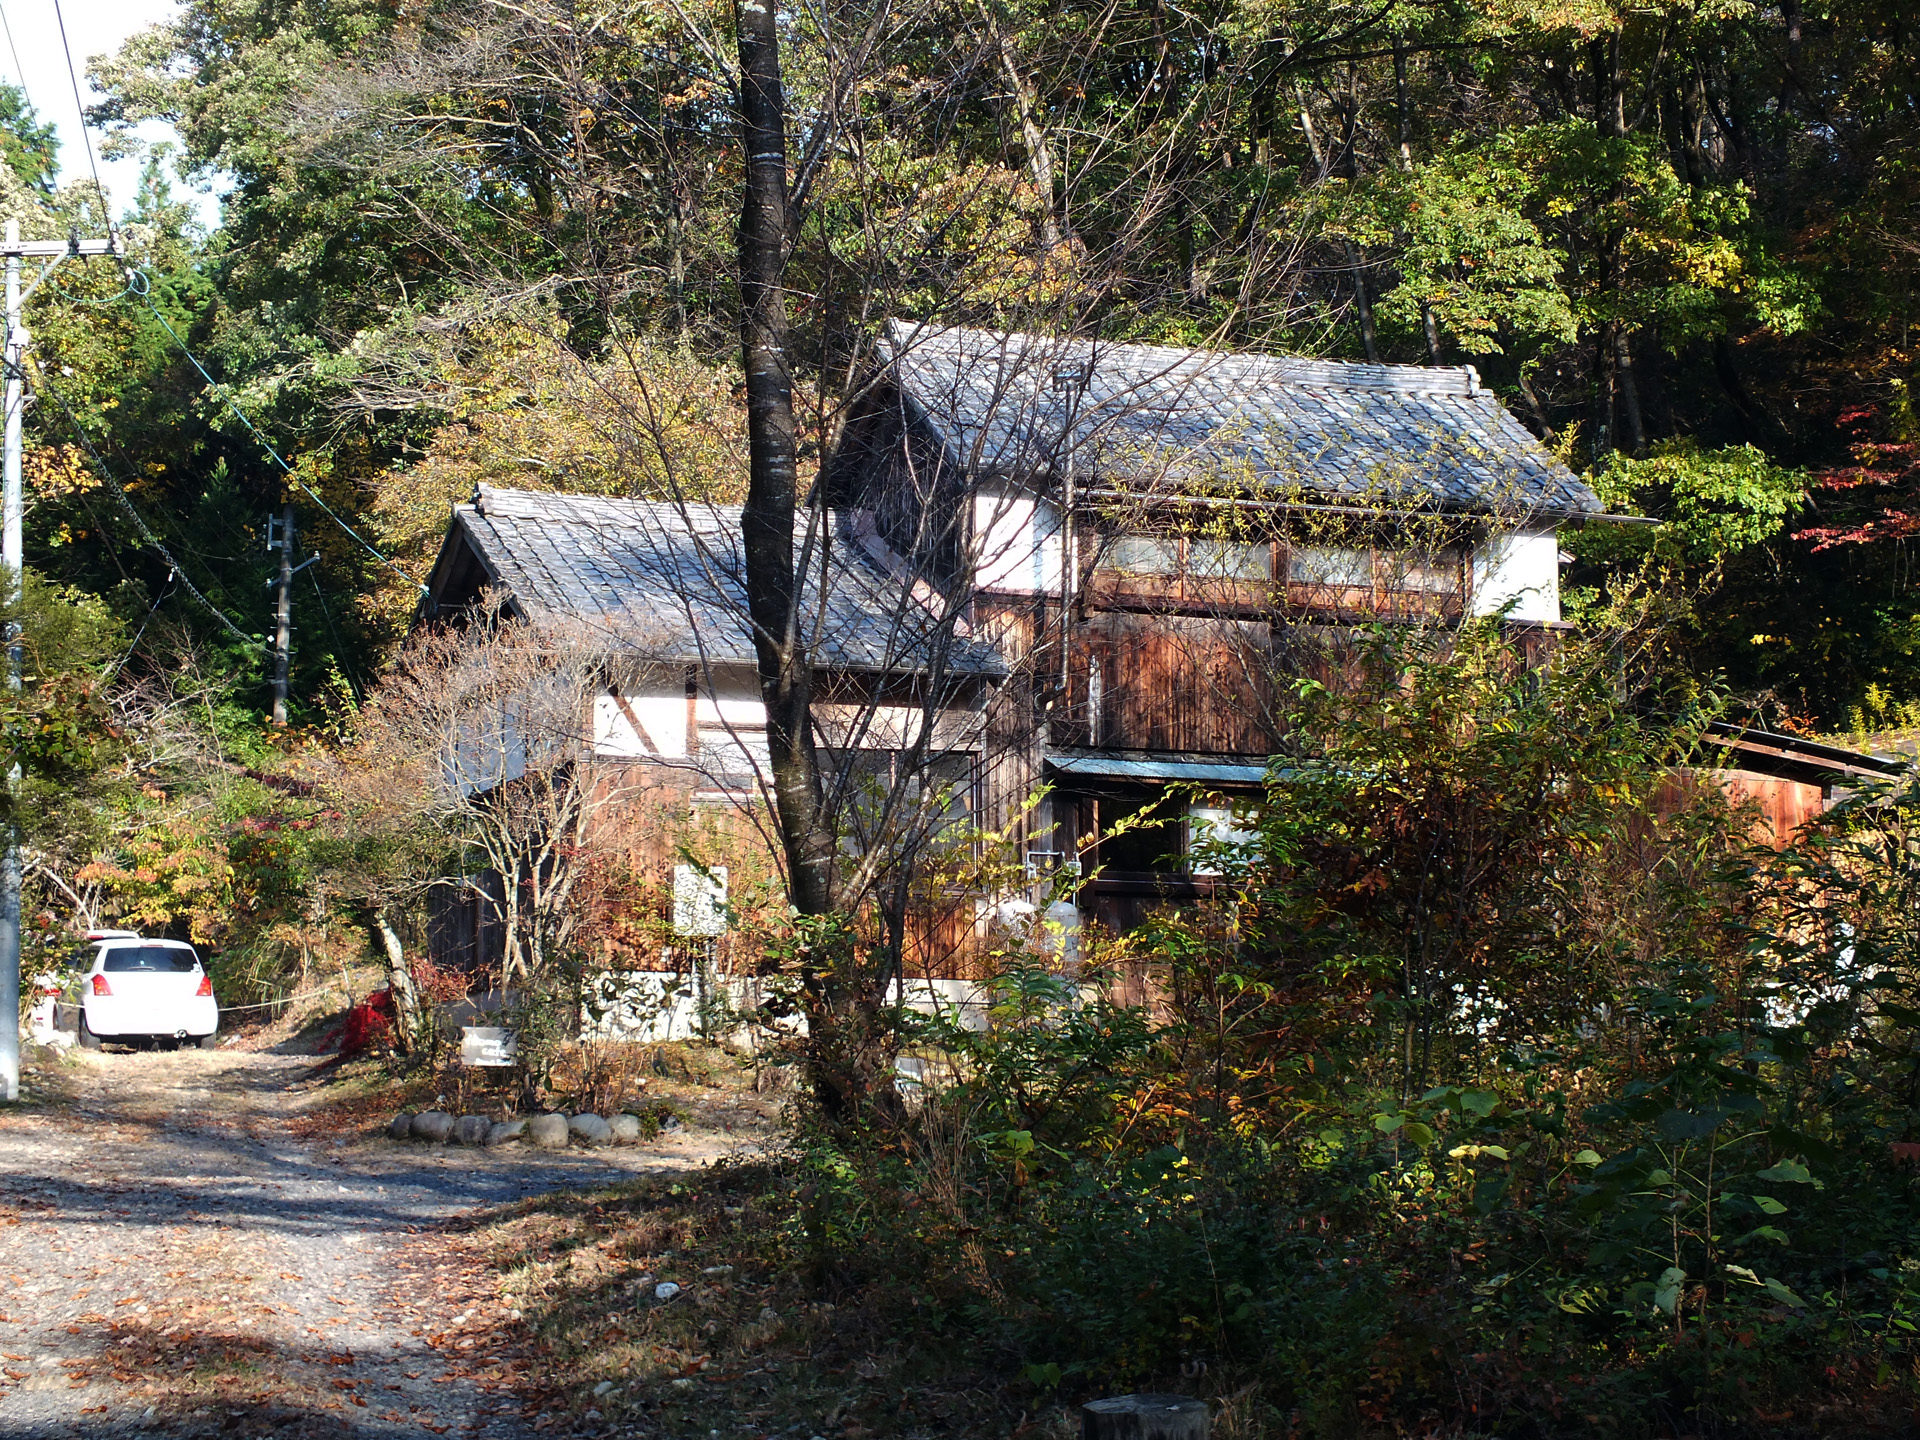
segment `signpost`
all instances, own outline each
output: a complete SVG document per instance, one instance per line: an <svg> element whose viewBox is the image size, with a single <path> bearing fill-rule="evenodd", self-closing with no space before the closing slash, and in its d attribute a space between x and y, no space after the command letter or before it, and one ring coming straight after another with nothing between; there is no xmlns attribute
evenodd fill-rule
<svg viewBox="0 0 1920 1440"><path fill-rule="evenodd" d="M517 1061L517 1041L513 1031L505 1027L491 1026L463 1026L460 1058L463 1065L474 1067L511 1067Z"/></svg>

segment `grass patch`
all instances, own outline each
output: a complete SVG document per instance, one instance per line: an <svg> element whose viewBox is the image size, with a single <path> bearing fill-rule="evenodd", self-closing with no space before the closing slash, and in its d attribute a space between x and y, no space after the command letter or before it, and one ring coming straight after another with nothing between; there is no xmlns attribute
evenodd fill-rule
<svg viewBox="0 0 1920 1440"><path fill-rule="evenodd" d="M980 1349L935 1297L937 1277L901 1272L896 1285L856 1287L797 1267L794 1238L805 1196L796 1171L778 1162L722 1166L681 1179L650 1178L601 1190L544 1197L486 1221L480 1235L509 1303L524 1312L554 1394L546 1416L562 1429L696 1437L788 1434L826 1437L1071 1436L1079 1430L1068 1406L1022 1377L1019 1357ZM662 1283L682 1287L672 1299L655 1298Z"/></svg>

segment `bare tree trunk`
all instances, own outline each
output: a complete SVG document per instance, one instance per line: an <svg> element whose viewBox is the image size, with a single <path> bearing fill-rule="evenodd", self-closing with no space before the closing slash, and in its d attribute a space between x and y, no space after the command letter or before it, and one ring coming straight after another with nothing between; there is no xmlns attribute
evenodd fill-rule
<svg viewBox="0 0 1920 1440"><path fill-rule="evenodd" d="M1550 444L1555 438L1555 430L1537 393L1532 385L1525 366L1523 364L1518 371L1518 386L1532 413L1540 430L1541 438Z"/></svg>
<svg viewBox="0 0 1920 1440"><path fill-rule="evenodd" d="M1393 40L1393 57L1396 109L1396 138L1400 169L1407 174L1414 169L1410 142L1410 107L1407 82L1407 54L1403 34L1396 33ZM1423 298L1420 303L1420 314L1430 364L1439 365L1440 349L1437 325L1428 301Z"/></svg>
<svg viewBox="0 0 1920 1440"><path fill-rule="evenodd" d="M794 537L798 506L796 427L784 277L789 226L784 104L774 0L739 0L737 10L742 132L747 165L738 240L742 346L748 408L749 484L742 520L745 581L763 703L775 819L786 864L789 899L800 920L800 976L807 1008L807 1066L812 1087L826 1119L838 1125L857 1124L876 1098L878 1072L887 1059L881 994L876 992L851 930L835 912L834 838L825 813L811 719L812 662L801 631Z"/></svg>
<svg viewBox="0 0 1920 1440"><path fill-rule="evenodd" d="M393 925L388 908L380 905L374 912L374 924L387 958L388 982L395 1013L395 1043L402 1054L410 1053L419 1020L418 997L400 939Z"/></svg>
<svg viewBox="0 0 1920 1440"><path fill-rule="evenodd" d="M741 0L737 8L742 130L747 166L738 241L743 366L746 378L749 443L749 485L742 521L747 596L766 720L775 805L793 903L803 915L831 914L831 840L822 823L817 765L810 722L811 665L800 632L794 538L797 504L796 424L783 276L788 241L786 144L777 16L772 0Z"/></svg>
<svg viewBox="0 0 1920 1440"><path fill-rule="evenodd" d="M1616 325L1613 329L1614 360L1628 435L1628 446L1630 453L1637 457L1645 456L1646 436L1637 383L1627 334L1623 328Z"/></svg>
<svg viewBox="0 0 1920 1440"><path fill-rule="evenodd" d="M1371 299L1366 285L1361 252L1351 241L1343 242L1347 266L1352 282L1364 353L1369 363L1377 363L1379 358ZM1330 173L1331 158L1322 147L1314 127L1304 91L1295 83L1296 103L1303 134L1321 180Z"/></svg>
<svg viewBox="0 0 1920 1440"><path fill-rule="evenodd" d="M1379 363L1377 335L1371 301L1364 273L1362 253L1352 242L1347 242L1345 248L1348 267L1352 281L1364 355L1369 363Z"/></svg>
<svg viewBox="0 0 1920 1440"><path fill-rule="evenodd" d="M1063 221L1062 210L1055 194L1055 179L1050 148L1038 118L1038 99L1031 82L1019 66L1011 38L1003 33L998 36L997 55L1012 93L1031 179L1040 204L1043 246L1051 253L1072 232Z"/></svg>
<svg viewBox="0 0 1920 1440"><path fill-rule="evenodd" d="M500 872L502 889L501 912L504 933L500 986L503 990L510 987L515 976L531 979L521 926L521 879L518 864L502 867Z"/></svg>
<svg viewBox="0 0 1920 1440"><path fill-rule="evenodd" d="M684 345L690 339L685 293L686 285L685 229L686 207L680 179L676 174L673 178L669 215L670 270L668 290L678 340Z"/></svg>

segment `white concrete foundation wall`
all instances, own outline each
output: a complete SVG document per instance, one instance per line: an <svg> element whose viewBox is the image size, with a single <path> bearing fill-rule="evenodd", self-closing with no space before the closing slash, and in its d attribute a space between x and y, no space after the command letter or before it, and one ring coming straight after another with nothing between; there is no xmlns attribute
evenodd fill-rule
<svg viewBox="0 0 1920 1440"><path fill-rule="evenodd" d="M943 979L896 982L892 998L895 1003L923 1014L941 1015L958 1022L969 1030L982 1031L988 1028L987 1010L992 997L980 982Z"/></svg>
<svg viewBox="0 0 1920 1440"><path fill-rule="evenodd" d="M710 1038L721 1039L730 1028L727 1017L759 1006L762 988L756 978L709 977L699 979L685 972L662 971L605 972L596 983L598 1017L590 1014L584 1018L580 1039L653 1043L702 1038L703 1009L714 1028Z"/></svg>
<svg viewBox="0 0 1920 1440"><path fill-rule="evenodd" d="M596 1020L590 1016L581 1031L581 1040L659 1043L700 1038L722 1039L738 1027L729 1025L726 1018L757 1007L763 996L759 978L714 978L706 1007L715 1027L711 1035L701 1036L702 995L698 983L688 974L666 971L609 972L601 977L606 1007ZM988 1029L992 995L983 983L968 980L922 979L896 983L889 999L921 1014L940 1015L978 1033ZM1079 989L1083 1003L1098 999L1098 987L1083 984ZM804 1020L796 1018L790 1025L796 1034L804 1030Z"/></svg>

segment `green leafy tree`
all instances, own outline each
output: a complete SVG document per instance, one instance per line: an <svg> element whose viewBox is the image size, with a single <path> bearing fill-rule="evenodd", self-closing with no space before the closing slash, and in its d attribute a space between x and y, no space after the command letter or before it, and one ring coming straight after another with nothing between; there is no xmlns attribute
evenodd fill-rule
<svg viewBox="0 0 1920 1440"><path fill-rule="evenodd" d="M54 193L59 151L57 132L51 122L42 121L20 86L0 84L0 157L22 185L49 198Z"/></svg>

